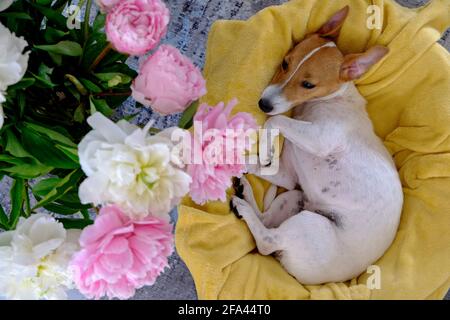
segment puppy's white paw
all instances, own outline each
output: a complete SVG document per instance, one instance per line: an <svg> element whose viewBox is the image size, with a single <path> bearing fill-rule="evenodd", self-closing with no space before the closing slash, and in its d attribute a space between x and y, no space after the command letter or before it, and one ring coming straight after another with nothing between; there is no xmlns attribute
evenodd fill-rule
<svg viewBox="0 0 450 320"><path fill-rule="evenodd" d="M250 214L253 214L253 210L248 202L243 199L242 199L237 196L232 196L230 203L230 205L231 209L238 218L243 218L245 221L246 217Z"/></svg>

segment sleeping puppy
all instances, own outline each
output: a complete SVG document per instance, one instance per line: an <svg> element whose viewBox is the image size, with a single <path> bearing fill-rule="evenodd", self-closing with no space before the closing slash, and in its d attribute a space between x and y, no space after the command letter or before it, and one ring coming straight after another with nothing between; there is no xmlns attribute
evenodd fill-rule
<svg viewBox="0 0 450 320"><path fill-rule="evenodd" d="M346 7L337 13L315 33L309 35L287 54L271 83L264 91L259 102L260 109L271 116L264 125L265 129L278 129L286 139L280 161L280 168L277 174L262 177L277 186L285 187L288 191L275 198L273 187L263 213L258 210L250 184L245 178L240 179L242 196L235 195L231 201L232 209L243 217L254 237L260 254L267 255L274 253L286 270L303 284L315 284L345 281L357 276L383 255L394 239L399 222L403 200L402 188L397 171L390 155L374 131L365 109L366 101L359 93L352 81L360 77L387 54L388 48L376 46L363 53L343 55L334 43L350 9ZM260 156L261 164L250 169L252 173L261 174L260 167L271 163L270 155L264 158ZM293 108L293 118L279 115ZM259 146L265 148L269 143L263 138Z"/></svg>

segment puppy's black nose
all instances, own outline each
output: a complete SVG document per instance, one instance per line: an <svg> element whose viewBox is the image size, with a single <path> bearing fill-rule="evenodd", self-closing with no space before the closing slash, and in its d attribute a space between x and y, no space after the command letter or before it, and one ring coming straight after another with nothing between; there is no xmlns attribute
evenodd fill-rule
<svg viewBox="0 0 450 320"><path fill-rule="evenodd" d="M263 98L259 100L259 107L263 112L267 113L272 111L273 110L273 106L271 104L269 100Z"/></svg>

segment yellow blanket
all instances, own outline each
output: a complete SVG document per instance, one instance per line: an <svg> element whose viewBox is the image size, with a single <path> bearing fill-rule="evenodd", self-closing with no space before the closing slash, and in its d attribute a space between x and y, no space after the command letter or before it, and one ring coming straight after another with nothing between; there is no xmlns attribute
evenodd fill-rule
<svg viewBox="0 0 450 320"><path fill-rule="evenodd" d="M319 286L303 286L287 273L273 257L260 255L255 250L255 243L245 223L229 212L228 203L213 202L199 207L186 197L179 209L179 219L176 231L176 243L178 251L192 273L200 299L441 299L450 285L450 54L436 42L449 23L450 0L434 0L426 7L415 10L404 8L390 0L295 0L280 6L267 8L246 21L216 21L209 35L205 73L207 79L208 95L203 99L213 105L237 97L241 103L234 109L253 113L261 125L266 117L257 107L261 92L268 83L286 52L308 32L314 31L335 12L347 4L352 8L342 30L338 45L345 53L360 52L378 43L390 47L390 54L357 82L358 89L368 101L368 110L376 131L394 157L401 176L405 198L403 214L396 239L382 258L376 262L381 271L381 289L370 289L365 285L370 274L365 274L346 283L332 283ZM381 30L366 28L368 5L378 5L384 17ZM261 203L267 183L250 176L257 200Z"/></svg>

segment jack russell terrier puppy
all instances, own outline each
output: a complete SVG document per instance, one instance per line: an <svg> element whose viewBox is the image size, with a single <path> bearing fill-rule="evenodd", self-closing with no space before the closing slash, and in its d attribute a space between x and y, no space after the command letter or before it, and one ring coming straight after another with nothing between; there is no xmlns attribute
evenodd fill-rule
<svg viewBox="0 0 450 320"><path fill-rule="evenodd" d="M237 195L233 196L230 204L233 211L243 217L254 237L260 254L267 255L274 253L286 270L303 284L316 284L345 281L357 276L383 255L394 239L401 215L403 195L398 173L390 155L379 138L375 135L371 122L365 109L366 101L359 93L352 81L360 77L372 66L388 53L388 49L377 45L364 53L343 55L335 45L335 41L350 9L346 7L338 12L314 34L310 34L287 54L273 80L263 93L259 105L260 109L271 116L263 126L268 129L277 129L286 138L280 161L278 174L263 177L259 168L270 163L270 158L262 159L262 163L249 168L249 172L259 175L274 185L266 195L264 213L259 212L250 184L244 177L240 181ZM289 190L275 198L276 189L276 185ZM280 115L294 107L293 118ZM260 146L268 144L262 139Z"/></svg>

